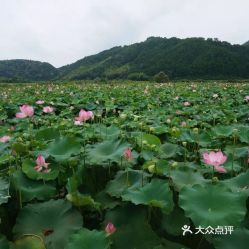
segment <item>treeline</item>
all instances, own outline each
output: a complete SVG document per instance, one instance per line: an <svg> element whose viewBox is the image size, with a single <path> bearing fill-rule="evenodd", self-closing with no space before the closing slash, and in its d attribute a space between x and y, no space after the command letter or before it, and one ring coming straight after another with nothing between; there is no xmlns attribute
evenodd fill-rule
<svg viewBox="0 0 249 249"><path fill-rule="evenodd" d="M0 61L0 82L11 82L9 83L16 82L21 82L40 81L49 80L57 78L59 74L58 69L57 69L50 64L49 63L29 60L15 59L17 60L6 60Z"/></svg>
<svg viewBox="0 0 249 249"><path fill-rule="evenodd" d="M96 55L86 57L72 64L57 69L47 63L18 60L4 61L0 61L0 77L9 78L20 78L24 80L107 80L119 79L140 80L154 80L160 72L165 74L167 79L220 79L249 79L249 49L248 42L243 45L233 45L227 42L223 42L216 39L193 38L183 39L173 38L149 37L146 41L127 46L113 48L102 52Z"/></svg>

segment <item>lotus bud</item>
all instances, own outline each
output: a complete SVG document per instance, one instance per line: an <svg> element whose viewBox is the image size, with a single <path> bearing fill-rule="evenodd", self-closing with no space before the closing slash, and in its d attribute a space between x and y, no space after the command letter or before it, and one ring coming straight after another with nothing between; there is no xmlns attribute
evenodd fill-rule
<svg viewBox="0 0 249 249"><path fill-rule="evenodd" d="M18 137L17 140L19 142L23 142L23 139L20 137Z"/></svg>
<svg viewBox="0 0 249 249"><path fill-rule="evenodd" d="M155 164L150 165L148 166L148 170L150 173L154 173L155 171Z"/></svg>
<svg viewBox="0 0 249 249"><path fill-rule="evenodd" d="M185 148L187 146L187 142L183 141L185 142L182 142L182 144Z"/></svg>
<svg viewBox="0 0 249 249"><path fill-rule="evenodd" d="M27 133L23 133L23 137L25 138L29 137L29 134Z"/></svg>
<svg viewBox="0 0 249 249"><path fill-rule="evenodd" d="M172 130L172 132L177 132L177 128L175 127L173 127Z"/></svg>
<svg viewBox="0 0 249 249"><path fill-rule="evenodd" d="M194 128L193 131L196 135L197 134L199 133L199 129L198 128Z"/></svg>
<svg viewBox="0 0 249 249"><path fill-rule="evenodd" d="M233 129L233 133L236 133L234 134L238 133L238 129Z"/></svg>
<svg viewBox="0 0 249 249"><path fill-rule="evenodd" d="M145 145L149 143L145 140L142 140L142 144Z"/></svg>
<svg viewBox="0 0 249 249"><path fill-rule="evenodd" d="M155 130L155 128L153 127L151 127L148 129L152 132L156 131Z"/></svg>
<svg viewBox="0 0 249 249"><path fill-rule="evenodd" d="M216 183L220 182L219 181L218 177L213 177L212 179L212 183L216 184Z"/></svg>
<svg viewBox="0 0 249 249"><path fill-rule="evenodd" d="M122 113L121 115L120 113L120 118L124 120L127 118L127 114Z"/></svg>
<svg viewBox="0 0 249 249"><path fill-rule="evenodd" d="M178 166L178 162L173 162L171 166L174 168Z"/></svg>
<svg viewBox="0 0 249 249"><path fill-rule="evenodd" d="M111 235L112 234L116 231L116 227L110 222L106 225L105 230L106 234L107 232L107 236Z"/></svg>

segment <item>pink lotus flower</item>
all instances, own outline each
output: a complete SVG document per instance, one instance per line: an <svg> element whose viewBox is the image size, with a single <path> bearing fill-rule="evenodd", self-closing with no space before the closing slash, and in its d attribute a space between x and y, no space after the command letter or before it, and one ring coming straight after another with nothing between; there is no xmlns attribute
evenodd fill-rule
<svg viewBox="0 0 249 249"><path fill-rule="evenodd" d="M222 153L221 151L217 152L213 152L213 151L209 153L204 153L203 156L204 161L206 164L214 166L214 168L217 172L221 173L225 173L227 172L226 169L221 166L220 165L224 164L227 159L227 156Z"/></svg>
<svg viewBox="0 0 249 249"><path fill-rule="evenodd" d="M42 155L38 155L37 159L36 160L36 164L37 164L34 168L37 172L41 172L48 173L52 170L48 168L49 163L47 163L46 164L45 159Z"/></svg>
<svg viewBox="0 0 249 249"><path fill-rule="evenodd" d="M105 229L105 233L106 231L107 235L111 235L112 234L116 231L116 227L110 222L106 225Z"/></svg>
<svg viewBox="0 0 249 249"><path fill-rule="evenodd" d="M35 102L37 103L36 104L40 105L44 104L44 101L43 100L39 100Z"/></svg>
<svg viewBox="0 0 249 249"><path fill-rule="evenodd" d="M94 118L94 115L92 111L86 111L83 109L81 109L79 113L79 116L75 118L75 125L81 125L81 123Z"/></svg>
<svg viewBox="0 0 249 249"><path fill-rule="evenodd" d="M249 95L247 96L245 96L245 100L248 101L249 101Z"/></svg>
<svg viewBox="0 0 249 249"><path fill-rule="evenodd" d="M123 155L126 160L132 160L132 152L130 148L126 148L124 151Z"/></svg>
<svg viewBox="0 0 249 249"><path fill-rule="evenodd" d="M181 97L177 96L173 99L175 100L179 100L179 98Z"/></svg>
<svg viewBox="0 0 249 249"><path fill-rule="evenodd" d="M0 142L3 143L9 142L8 141L12 138L9 136L4 136L0 138Z"/></svg>
<svg viewBox="0 0 249 249"><path fill-rule="evenodd" d="M45 106L47 107L43 107L43 112L46 113L50 113L54 111L53 107L49 106Z"/></svg>
<svg viewBox="0 0 249 249"><path fill-rule="evenodd" d="M32 117L34 114L34 110L32 106L27 105L23 105L20 107L20 111L22 112L16 113L16 118L20 118L19 119L28 117Z"/></svg>
<svg viewBox="0 0 249 249"><path fill-rule="evenodd" d="M186 101L182 103L184 104L182 105L186 106L190 106L190 103L187 101Z"/></svg>

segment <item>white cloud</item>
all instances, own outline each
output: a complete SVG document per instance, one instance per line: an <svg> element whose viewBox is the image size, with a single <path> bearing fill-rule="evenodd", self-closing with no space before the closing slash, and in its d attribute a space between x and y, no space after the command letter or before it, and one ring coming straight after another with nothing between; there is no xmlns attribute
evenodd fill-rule
<svg viewBox="0 0 249 249"><path fill-rule="evenodd" d="M170 37L174 36L182 38L195 36L214 37L234 43L242 43L249 40L249 17L248 13L249 5L248 0L174 0L76 0L0 0L1 7L0 12L0 59L6 59L21 58L47 61L58 67L59 66L70 63L85 56L93 54L117 45L123 45L141 41L152 35L157 36Z"/></svg>

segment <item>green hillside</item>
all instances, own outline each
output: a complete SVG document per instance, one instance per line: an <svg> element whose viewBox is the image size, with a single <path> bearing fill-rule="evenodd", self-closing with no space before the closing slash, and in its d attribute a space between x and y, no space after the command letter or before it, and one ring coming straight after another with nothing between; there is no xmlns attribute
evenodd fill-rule
<svg viewBox="0 0 249 249"><path fill-rule="evenodd" d="M26 60L16 59L18 60L4 60L0 61L0 80L3 81L7 80L8 81L39 81L55 79L58 75L58 70L50 64L49 63L36 61Z"/></svg>
<svg viewBox="0 0 249 249"><path fill-rule="evenodd" d="M170 78L175 79L189 78L190 79L217 79L240 78L249 78L249 47L238 45L232 45L226 42L222 42L215 39L193 38L184 39L172 38L168 39L164 38L151 37L144 42L134 44L129 46L117 47L102 52L96 55L90 56L76 62L70 65L60 68L61 77L65 79L75 79L73 80L103 78L112 79L144 79L151 78L160 71L164 71Z"/></svg>
<svg viewBox="0 0 249 249"><path fill-rule="evenodd" d="M96 79L120 79L143 80L153 79L154 75L163 70L171 79L249 79L249 49L248 42L242 45L233 45L227 42L222 42L216 39L192 38L183 39L171 38L150 37L146 41L126 46L115 47L92 56L86 57L74 63L64 66L60 68L56 68L49 64L35 61L19 60L14 60L0 61L0 79L20 79L29 81L50 80L73 80Z"/></svg>

